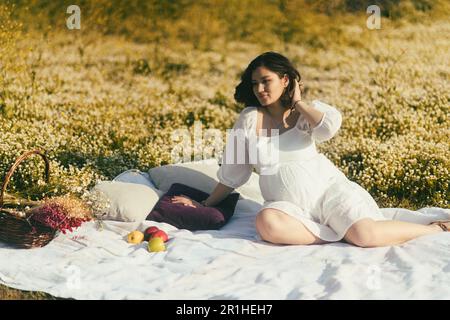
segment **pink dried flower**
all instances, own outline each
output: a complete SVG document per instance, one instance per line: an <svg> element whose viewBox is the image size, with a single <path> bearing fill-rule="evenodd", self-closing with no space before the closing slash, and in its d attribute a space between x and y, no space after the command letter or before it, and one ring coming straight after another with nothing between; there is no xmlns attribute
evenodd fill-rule
<svg viewBox="0 0 450 320"><path fill-rule="evenodd" d="M86 207L82 201L69 196L57 197L48 199L40 206L32 210L31 218L35 221L40 223L53 229L61 231L65 234L67 231L72 232L74 228L78 228L82 223L92 219L90 210Z"/></svg>

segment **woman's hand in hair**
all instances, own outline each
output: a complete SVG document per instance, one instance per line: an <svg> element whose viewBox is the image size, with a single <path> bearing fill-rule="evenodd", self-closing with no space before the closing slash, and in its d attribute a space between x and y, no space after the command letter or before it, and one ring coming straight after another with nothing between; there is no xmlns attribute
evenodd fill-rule
<svg viewBox="0 0 450 320"><path fill-rule="evenodd" d="M292 100L292 106L296 101L301 100L302 100L300 86L297 80L295 78L294 80L294 92Z"/></svg>
<svg viewBox="0 0 450 320"><path fill-rule="evenodd" d="M297 109L296 102L297 102L302 100L301 93L300 85L296 79L294 79L294 91L292 95L291 104L291 111L293 111Z"/></svg>

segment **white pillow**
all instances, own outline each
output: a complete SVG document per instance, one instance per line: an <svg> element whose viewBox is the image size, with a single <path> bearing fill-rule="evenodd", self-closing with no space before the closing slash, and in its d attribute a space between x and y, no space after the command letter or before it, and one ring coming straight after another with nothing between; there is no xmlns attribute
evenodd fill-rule
<svg viewBox="0 0 450 320"><path fill-rule="evenodd" d="M143 222L145 219L159 200L159 193L153 188L140 184L115 181L101 181L94 186L92 190L100 192L109 200L110 205L102 219L109 220L114 220L128 222Z"/></svg>
<svg viewBox="0 0 450 320"><path fill-rule="evenodd" d="M130 169L120 174L113 179L113 181L117 181L122 182L138 184L144 185L154 189L154 191L158 193L159 197L160 197L165 193L162 191L157 189L156 187L151 180L149 174L136 169Z"/></svg>
<svg viewBox="0 0 450 320"><path fill-rule="evenodd" d="M200 190L207 193L211 193L214 189L218 182L217 173L219 166L216 159L208 159L204 160L175 164L171 164L153 168L149 170L149 174L156 187L163 192L167 192L173 183L181 183ZM241 199L249 199L263 204L264 200L259 189L259 176L253 172L248 182L235 190L237 192L241 194Z"/></svg>

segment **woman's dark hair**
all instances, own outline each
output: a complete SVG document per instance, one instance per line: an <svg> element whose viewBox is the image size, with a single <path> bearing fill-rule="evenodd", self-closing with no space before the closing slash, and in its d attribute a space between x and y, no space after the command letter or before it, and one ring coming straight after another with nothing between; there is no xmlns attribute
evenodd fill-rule
<svg viewBox="0 0 450 320"><path fill-rule="evenodd" d="M241 82L236 87L234 97L237 102L243 103L247 106L261 106L253 91L252 84L252 72L259 67L263 66L275 73L281 78L286 74L289 78L289 83L286 89L280 98L283 107L290 107L291 101L294 91L295 79L299 82L301 91L303 93L303 85L300 74L288 59L284 56L275 52L265 52L257 57L252 61L250 63L241 76Z"/></svg>

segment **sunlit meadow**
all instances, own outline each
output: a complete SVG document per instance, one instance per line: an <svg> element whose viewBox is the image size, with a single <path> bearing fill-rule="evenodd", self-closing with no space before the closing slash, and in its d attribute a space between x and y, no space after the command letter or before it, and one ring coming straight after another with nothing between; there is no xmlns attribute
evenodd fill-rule
<svg viewBox="0 0 450 320"><path fill-rule="evenodd" d="M2 175L23 151L38 148L45 150L51 161L51 184L43 184L43 163L38 157L20 166L8 188L9 192L32 198L71 193L79 196L99 179L107 180L130 168L145 170L171 162L171 151L177 142L170 139L173 130L183 128L193 131L195 121L200 121L204 129L215 128L225 133L244 106L234 103L233 96L240 74L251 60L264 51L277 51L289 57L299 69L306 86L306 100L319 99L336 106L343 115L342 127L336 137L317 146L321 151L353 180L368 190L381 207L403 207L413 209L429 206L449 207L449 191L450 37L449 6L443 1L405 1L399 5L390 1L374 1L382 6L381 29L367 29L365 7L348 1L264 1L174 1L169 4L159 1L129 1L126 5L113 1L81 1L81 30L70 30L66 28L67 2L30 1L0 4L0 171Z"/></svg>

